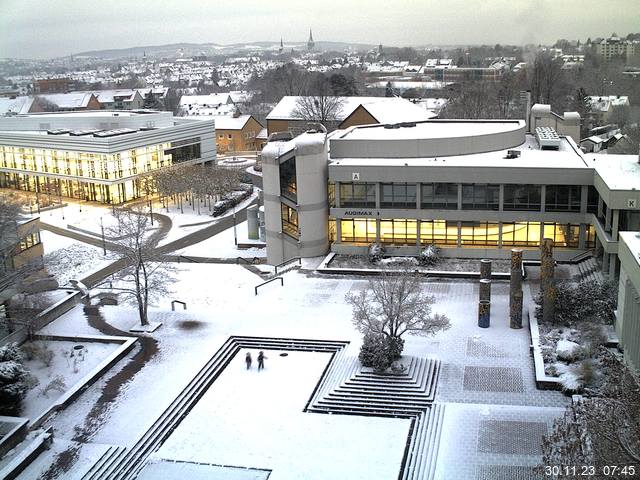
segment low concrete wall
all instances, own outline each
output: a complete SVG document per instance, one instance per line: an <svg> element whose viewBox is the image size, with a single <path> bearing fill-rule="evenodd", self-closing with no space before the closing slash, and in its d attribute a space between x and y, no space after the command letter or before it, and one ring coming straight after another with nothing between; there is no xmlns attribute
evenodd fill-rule
<svg viewBox="0 0 640 480"><path fill-rule="evenodd" d="M61 336L35 335L34 340L61 341L68 341L88 343L92 342L107 343L121 343L120 347L80 380L51 405L49 408L38 417L32 421L29 427L32 430L38 428L56 412L65 408L70 404L107 371L112 367L130 351L137 341L137 337L123 337L98 335L72 336Z"/></svg>
<svg viewBox="0 0 640 480"><path fill-rule="evenodd" d="M0 423L11 424L15 425L0 439L0 459L9 451L25 439L28 432L27 426L29 419L21 417L10 417L0 416Z"/></svg>
<svg viewBox="0 0 640 480"><path fill-rule="evenodd" d="M530 347L534 363L535 376L537 388L543 390L563 390L559 378L546 375L544 365L544 360L542 355L538 322L535 316L535 312L534 308L530 306L526 313L529 320L529 326L531 338L531 343Z"/></svg>
<svg viewBox="0 0 640 480"><path fill-rule="evenodd" d="M33 332L40 330L54 320L68 311L80 302L81 294L79 291L74 291L67 296L41 312L35 317L32 328ZM28 337L29 332L27 327L24 326L4 338L0 339L0 347L15 342L19 344L25 341Z"/></svg>

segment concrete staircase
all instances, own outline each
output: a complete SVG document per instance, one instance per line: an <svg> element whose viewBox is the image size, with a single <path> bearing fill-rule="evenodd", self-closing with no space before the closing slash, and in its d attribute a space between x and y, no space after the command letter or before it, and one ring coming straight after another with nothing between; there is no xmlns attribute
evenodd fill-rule
<svg viewBox="0 0 640 480"><path fill-rule="evenodd" d="M144 434L131 448L116 447L108 449L105 453L83 476L81 480L122 480L135 478L143 467L148 457L160 447L201 398L241 348L250 348L266 350L285 350L335 352L343 349L349 342L300 339L234 336L228 339Z"/></svg>
<svg viewBox="0 0 640 480"><path fill-rule="evenodd" d="M582 282L584 281L591 282L603 282L605 279L603 274L594 257L591 256L580 262L575 265L578 267L579 278L577 279Z"/></svg>

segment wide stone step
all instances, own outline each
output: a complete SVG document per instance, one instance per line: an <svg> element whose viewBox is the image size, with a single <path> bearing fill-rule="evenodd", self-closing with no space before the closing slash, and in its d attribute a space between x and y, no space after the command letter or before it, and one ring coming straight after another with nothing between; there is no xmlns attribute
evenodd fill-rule
<svg viewBox="0 0 640 480"><path fill-rule="evenodd" d="M425 397L419 398L394 398L363 395L352 395L332 392L323 400L332 401L349 402L358 403L362 402L366 403L373 402L380 404L396 405L415 406L423 408L431 404Z"/></svg>

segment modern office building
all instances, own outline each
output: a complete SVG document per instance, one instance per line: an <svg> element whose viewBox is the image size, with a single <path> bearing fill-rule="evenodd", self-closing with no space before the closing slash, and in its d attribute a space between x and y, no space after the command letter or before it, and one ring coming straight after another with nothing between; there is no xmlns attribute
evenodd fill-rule
<svg viewBox="0 0 640 480"><path fill-rule="evenodd" d="M11 271L36 262L41 262L44 252L40 237L40 230L39 217L18 221L14 226L3 231L3 236L0 240L0 271Z"/></svg>
<svg viewBox="0 0 640 480"><path fill-rule="evenodd" d="M625 355L625 360L640 371L640 232L621 232L620 237L619 250L618 255L621 265L619 283L618 307L616 313L616 331Z"/></svg>
<svg viewBox="0 0 640 480"><path fill-rule="evenodd" d="M617 256L620 230L640 230L640 167L637 157L626 155L583 155L571 137L560 136L550 127L537 127L529 133L524 121L510 120L494 121L430 120L424 122L389 125L355 126L326 136L322 133L306 133L287 142L269 142L262 153L268 262L275 264L292 257L321 255L330 251L347 254L364 254L371 243L383 243L392 255L416 255L427 244L438 244L445 256L475 258L508 258L512 247L524 248L526 257L538 258L541 239L553 238L556 259L567 261L588 250L598 251L606 274L616 275L619 267ZM531 125L544 123L544 109L533 107L537 119Z"/></svg>
<svg viewBox="0 0 640 480"><path fill-rule="evenodd" d="M0 187L31 191L51 195L115 204L131 200L143 194L140 190L140 177L156 170L180 163L197 164L215 162L216 154L214 120L173 117L170 112L143 111L105 111L62 113L45 113L0 117Z"/></svg>

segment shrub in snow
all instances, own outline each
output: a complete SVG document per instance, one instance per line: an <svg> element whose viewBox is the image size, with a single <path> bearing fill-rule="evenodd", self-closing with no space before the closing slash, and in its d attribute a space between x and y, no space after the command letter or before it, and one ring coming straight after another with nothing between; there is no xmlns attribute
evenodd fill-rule
<svg viewBox="0 0 640 480"><path fill-rule="evenodd" d="M57 391L63 394L67 390L67 386L65 380L61 375L58 375L52 379L48 384L41 389L40 395L47 397L51 391Z"/></svg>
<svg viewBox="0 0 640 480"><path fill-rule="evenodd" d="M592 321L610 325L615 321L614 311L617 305L617 285L613 282L581 282L577 284L570 282L559 282L556 286L555 313L554 322L558 324L570 325L576 322ZM540 321L542 317L541 306L543 297L539 294L535 299L537 305L536 312L536 317Z"/></svg>
<svg viewBox="0 0 640 480"><path fill-rule="evenodd" d="M368 252L368 256L370 263L376 263L382 259L386 251L385 247L381 244L378 243L374 243L369 246Z"/></svg>
<svg viewBox="0 0 640 480"><path fill-rule="evenodd" d="M21 355L16 344L14 343L0 348L0 414L5 415L15 415L19 414L21 403L29 387L29 373L22 364L22 360Z"/></svg>
<svg viewBox="0 0 640 480"><path fill-rule="evenodd" d="M421 250L418 258L418 262L423 266L432 266L436 264L440 261L440 249L436 245L430 244Z"/></svg>
<svg viewBox="0 0 640 480"><path fill-rule="evenodd" d="M578 343L568 340L563 339L558 341L556 348L556 355L559 360L563 360L569 362L573 362L583 357L584 355L584 351L582 347Z"/></svg>
<svg viewBox="0 0 640 480"><path fill-rule="evenodd" d="M46 367L50 366L52 361L54 357L54 352L48 347L46 343L29 342L24 344L20 348L26 359L30 361L35 359L41 361Z"/></svg>
<svg viewBox="0 0 640 480"><path fill-rule="evenodd" d="M388 353L388 346L384 336L370 331L369 333L365 334L359 355L359 359L361 364L366 367L372 368L377 372L384 372L391 366L392 362Z"/></svg>
<svg viewBox="0 0 640 480"><path fill-rule="evenodd" d="M404 339L397 337L385 337L385 341L388 355L391 361L395 361L400 359L404 346Z"/></svg>
<svg viewBox="0 0 640 480"><path fill-rule="evenodd" d="M561 384L563 391L570 393L575 393L579 392L583 389L584 385L583 381L580 375L580 370L578 365L568 365L561 363L556 363L554 366Z"/></svg>

